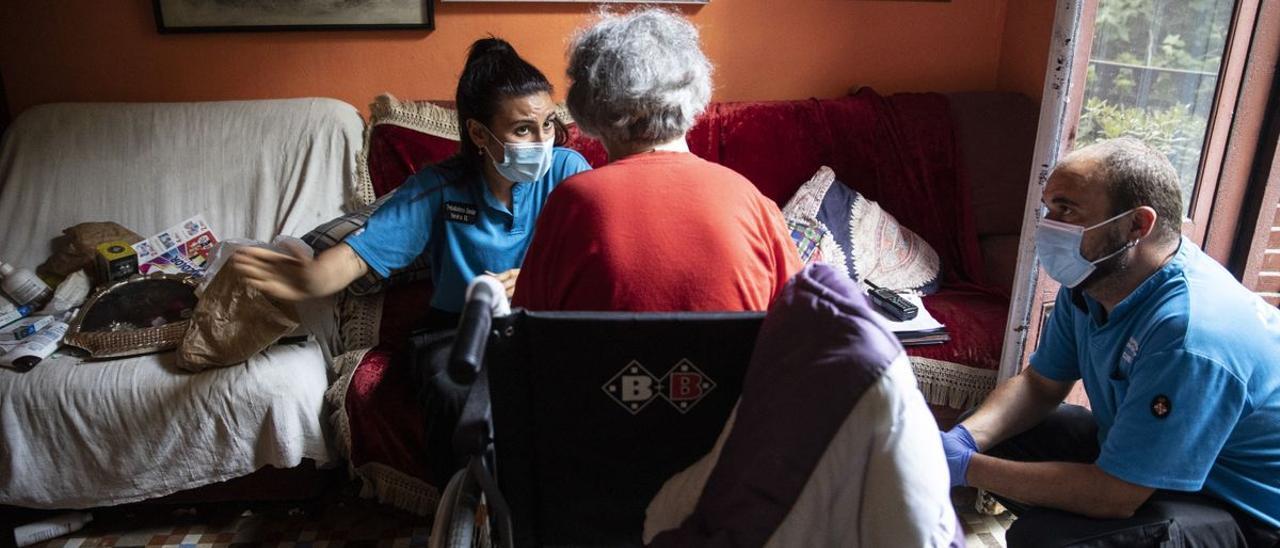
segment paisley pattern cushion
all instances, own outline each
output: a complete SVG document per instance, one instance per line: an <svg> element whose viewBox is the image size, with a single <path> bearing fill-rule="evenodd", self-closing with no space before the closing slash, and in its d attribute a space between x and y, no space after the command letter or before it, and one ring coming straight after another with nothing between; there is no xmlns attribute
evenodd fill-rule
<svg viewBox="0 0 1280 548"><path fill-rule="evenodd" d="M857 281L867 280L878 286L900 291L916 291L927 294L936 291L940 278L940 259L934 249L918 235L898 223L894 216L835 178L834 171L823 165L814 176L801 187L782 209L794 235L821 234L817 248L821 251L810 255L816 259L828 263ZM802 250L811 245L806 238L796 238L798 247Z"/></svg>

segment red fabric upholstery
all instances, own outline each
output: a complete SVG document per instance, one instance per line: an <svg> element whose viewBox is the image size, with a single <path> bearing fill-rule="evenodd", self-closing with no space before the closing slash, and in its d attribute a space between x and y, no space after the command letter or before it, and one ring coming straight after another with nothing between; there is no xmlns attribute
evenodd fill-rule
<svg viewBox="0 0 1280 548"><path fill-rule="evenodd" d="M367 353L354 373L346 395L345 410L348 416L351 435L350 460L357 467L369 462L378 462L425 480L425 465L422 460L426 448L425 420L422 408L413 396L409 368L401 366L393 359L394 353L381 349L376 349Z"/></svg>
<svg viewBox="0 0 1280 548"><path fill-rule="evenodd" d="M935 359L990 370L998 370L1009 303L1008 298L991 291L943 286L941 292L923 297L924 305L935 318L946 326L951 338L950 342L937 345L907 347L907 353L912 356Z"/></svg>
<svg viewBox="0 0 1280 548"><path fill-rule="evenodd" d="M713 124L719 128L720 138L718 162L740 173L757 186L763 194L781 205L831 157L829 151L831 140L822 113L821 104L828 101L809 100L804 101L720 104L702 121L702 125Z"/></svg>
<svg viewBox="0 0 1280 548"><path fill-rule="evenodd" d="M456 152L458 147L458 142L433 136L410 129L389 124L379 124L372 129L369 140L368 165L375 195L379 197L399 186L411 175L426 165L440 161Z"/></svg>
<svg viewBox="0 0 1280 548"><path fill-rule="evenodd" d="M876 202L932 245L943 261L943 286L937 294L925 298L925 305L937 319L947 325L953 339L947 344L909 348L909 354L987 369L997 369L1008 305L1004 292L983 286L983 266L965 176L960 167L947 98L937 94L897 94L885 98L866 88L853 96L828 100L712 104L687 139L693 154L737 170L780 206L823 165L831 166L838 178ZM422 317L430 297L430 284L418 286L395 288L385 297L379 348L369 353L357 371L347 395L346 407L351 423L353 465L377 460L419 477L425 475L423 416L413 397L406 367L390 358L402 348L415 322ZM375 193L380 196L394 188L420 167L440 161L457 151L457 142L382 123L372 128L368 161ZM594 167L608 162L602 145L571 127L567 146L580 151Z"/></svg>

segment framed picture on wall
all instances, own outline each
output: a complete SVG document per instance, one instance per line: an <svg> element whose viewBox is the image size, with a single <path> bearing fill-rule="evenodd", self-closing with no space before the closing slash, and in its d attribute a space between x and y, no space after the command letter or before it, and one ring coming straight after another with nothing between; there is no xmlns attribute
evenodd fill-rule
<svg viewBox="0 0 1280 548"><path fill-rule="evenodd" d="M157 31L163 33L257 31L414 29L429 30L433 28L433 0L153 0Z"/></svg>

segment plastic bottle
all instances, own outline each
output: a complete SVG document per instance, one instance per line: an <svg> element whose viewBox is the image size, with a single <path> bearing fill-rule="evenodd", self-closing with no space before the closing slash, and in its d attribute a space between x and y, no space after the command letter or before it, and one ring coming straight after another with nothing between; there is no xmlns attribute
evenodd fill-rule
<svg viewBox="0 0 1280 548"><path fill-rule="evenodd" d="M74 532L82 528L93 519L91 514L82 512L72 512L51 517L32 523L16 527L13 532L15 542L17 546L28 546Z"/></svg>
<svg viewBox="0 0 1280 548"><path fill-rule="evenodd" d="M53 293L52 289L28 269L20 269L0 261L0 289L12 299L17 305L39 304L51 297Z"/></svg>

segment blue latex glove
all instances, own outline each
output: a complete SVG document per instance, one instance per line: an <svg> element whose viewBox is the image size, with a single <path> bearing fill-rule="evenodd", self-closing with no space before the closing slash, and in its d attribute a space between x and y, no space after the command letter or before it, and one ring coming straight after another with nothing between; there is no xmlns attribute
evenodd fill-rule
<svg viewBox="0 0 1280 548"><path fill-rule="evenodd" d="M940 433L941 439L951 478L950 482L953 487L967 485L966 478L970 460L973 454L979 451L976 442L968 430L962 425L957 425L949 431Z"/></svg>

